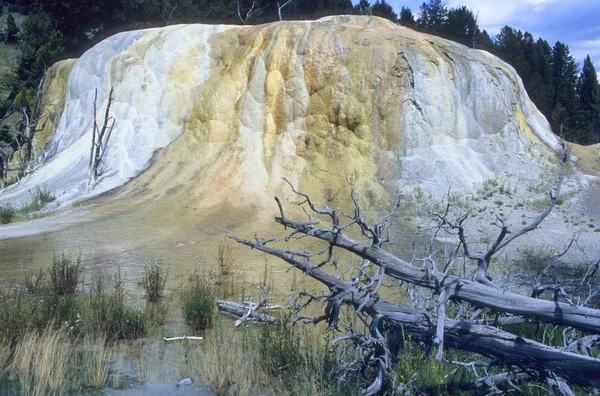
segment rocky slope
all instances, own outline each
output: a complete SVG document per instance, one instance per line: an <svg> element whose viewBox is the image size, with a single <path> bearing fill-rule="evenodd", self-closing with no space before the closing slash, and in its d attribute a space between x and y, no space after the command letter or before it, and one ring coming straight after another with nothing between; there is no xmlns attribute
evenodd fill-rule
<svg viewBox="0 0 600 396"><path fill-rule="evenodd" d="M444 197L448 189L466 195L475 193L485 181L501 178L523 191L548 178L558 141L529 98L513 68L492 55L371 17L339 16L308 22L282 22L250 27L186 25L121 33L105 40L76 60L54 65L46 82L47 111L61 118L39 135L37 169L33 174L0 192L0 203L21 204L38 185L53 192L61 208L108 191L112 193L84 203L79 215L64 215L0 228L0 239L55 230L50 237L35 237L44 254L79 244L94 251L96 256L113 257L116 263L130 265L153 254L169 255L170 260L190 263L197 256L200 245L210 249L224 233L244 233L265 230L276 211L271 198L276 193L284 200L293 198L281 177L286 177L320 201L334 206L347 204L348 180L354 183L366 207L382 207L400 188ZM87 186L95 90L98 94L98 115L106 109L109 89L115 88L111 111L116 123L97 185L92 191ZM0 246L7 257L18 257L30 242L26 239Z"/></svg>
<svg viewBox="0 0 600 396"><path fill-rule="evenodd" d="M46 112L56 114L55 103L64 97L64 110L54 133L40 134L39 167L35 174L0 195L2 201L23 199L22 194L40 184L65 201L80 199L118 187L147 168L156 149L170 146L157 157L143 185L155 195L169 194L183 186L210 201L243 194L250 200L264 199L281 186L281 175L302 185L335 188L349 175L371 196L380 196L386 186L419 185L431 192L444 192L449 188L470 188L497 172L510 172L526 179L540 171L532 153L544 154L557 145L547 123L529 99L513 69L490 54L390 24L382 19L366 17L334 17L312 22L284 22L252 27L190 25L121 33L101 42L73 63L55 65L47 91L60 99L47 100ZM111 86L116 90L110 113L116 121L101 178L93 192L86 188L94 93L98 90L98 115L103 114Z"/></svg>

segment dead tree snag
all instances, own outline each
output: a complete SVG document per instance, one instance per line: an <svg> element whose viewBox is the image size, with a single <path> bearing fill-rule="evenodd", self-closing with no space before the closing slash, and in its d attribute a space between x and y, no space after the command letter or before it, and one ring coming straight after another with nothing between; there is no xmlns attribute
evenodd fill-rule
<svg viewBox="0 0 600 396"><path fill-rule="evenodd" d="M100 168L106 153L107 147L116 121L110 115L110 110L113 99L114 88L110 88L108 101L104 116L104 119L101 127L98 126L97 121L97 88L95 92L93 109L94 115L94 120L92 134L92 141L90 150L89 165L89 174L88 187L93 189L96 183Z"/></svg>
<svg viewBox="0 0 600 396"><path fill-rule="evenodd" d="M496 368L497 373L481 375L474 381L467 384L446 384L447 389L493 389L498 386L512 387L517 379L527 379L568 393L571 385L600 388L600 361L591 347L600 341L600 310L582 304L578 305L565 292L552 294L552 299L545 300L503 290L493 283L487 272L493 256L517 238L536 229L552 210L559 194L568 154L564 149L560 159L562 165L556 188L551 192L549 206L529 224L513 233L503 218L498 218L496 224L500 230L490 248L483 253L473 252L465 236L464 215L451 222L448 211L435 217L439 220L439 229L457 237L457 246L440 272L434 254L425 259L433 265L423 269L386 251L393 211L372 224L366 220L356 194L351 193L355 213L349 214L316 205L307 194L288 184L300 200L308 219L300 221L287 217L282 201L275 197L280 215L274 219L290 233L280 238L250 240L232 236L237 242L281 259L325 286L328 291L321 293L301 292L293 303L299 321L310 323L326 322L329 328L339 330L342 334L331 343L335 345L349 345L359 351L360 359L340 364L340 379L363 372L363 395L373 395L380 391L398 353L400 334L437 349L436 358L458 366ZM429 307L409 308L383 298L379 292L386 277L430 291ZM528 322L563 326L564 347L558 347L514 334L499 326ZM472 278L461 277L451 273L451 262L461 255L475 262L476 270ZM483 361L450 361L445 358L448 349L467 351L481 356ZM364 324L368 331L359 331L353 324L342 319L340 313L345 305L353 310L357 321ZM349 252L363 260L363 265L344 265L336 255L339 250ZM288 246L307 239L320 241L324 246L317 251ZM304 315L300 311L312 303L323 303L323 313L316 317ZM450 302L459 308L453 318L448 316L447 306ZM493 320L478 319L484 310L497 318ZM582 281L586 283L596 267L591 264ZM537 293L537 298L545 291L560 289L548 287Z"/></svg>

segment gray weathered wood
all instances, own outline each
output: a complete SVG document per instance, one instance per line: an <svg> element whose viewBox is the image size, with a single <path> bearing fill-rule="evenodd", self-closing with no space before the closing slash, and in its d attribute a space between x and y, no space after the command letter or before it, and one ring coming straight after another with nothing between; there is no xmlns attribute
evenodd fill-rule
<svg viewBox="0 0 600 396"><path fill-rule="evenodd" d="M459 321L446 318L444 322L444 338L446 347L474 352L497 360L498 364L511 365L546 374L555 372L573 384L584 386L600 387L600 359L561 350L532 340L526 339L494 327L466 321ZM336 289L336 299L330 301L330 304L350 304L373 317L380 317L396 328L401 328L404 334L410 334L413 340L429 343L436 335L436 326L424 312L403 307L376 296L372 296L327 273L283 249L272 248L258 241L251 241L232 236L231 238L242 244L280 258L331 289ZM244 314L242 306L238 304L236 315ZM324 317L328 322L332 323L331 317ZM326 309L332 313L340 310Z"/></svg>
<svg viewBox="0 0 600 396"><path fill-rule="evenodd" d="M242 317L246 314L248 310L241 304L233 302L227 301L217 300L217 306L219 310L233 314ZM252 311L249 317L254 320L266 322L271 323L277 323L277 319L272 316Z"/></svg>

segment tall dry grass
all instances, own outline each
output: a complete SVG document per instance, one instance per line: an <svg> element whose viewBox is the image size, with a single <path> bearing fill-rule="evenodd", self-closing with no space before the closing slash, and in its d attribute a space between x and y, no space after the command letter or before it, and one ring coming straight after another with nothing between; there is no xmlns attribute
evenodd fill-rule
<svg viewBox="0 0 600 396"><path fill-rule="evenodd" d="M7 370L10 357L10 347L9 343L4 340L0 339L0 378L1 378L7 374Z"/></svg>
<svg viewBox="0 0 600 396"><path fill-rule="evenodd" d="M31 395L43 395L49 392L61 392L69 379L69 370L76 364L76 355L72 345L69 341L67 333L63 330L55 330L49 327L42 334L32 333L26 334L21 341L17 344L9 370L13 376L19 379L24 394Z"/></svg>
<svg viewBox="0 0 600 396"><path fill-rule="evenodd" d="M298 327L297 331L290 330L291 322L284 316L278 325L254 324L241 328L234 328L230 322L222 319L216 320L214 328L207 332L202 347L187 356L190 362L198 367L200 377L220 394L242 395L271 393L282 395L338 394L338 386L328 378L329 369L328 363L331 359L329 352L319 340L310 345L306 342L308 334Z"/></svg>
<svg viewBox="0 0 600 396"><path fill-rule="evenodd" d="M84 373L82 386L95 389L103 388L107 385L109 373L109 364L114 354L114 346L110 346L107 342L106 337L93 337L89 336L84 339L81 357L81 367Z"/></svg>

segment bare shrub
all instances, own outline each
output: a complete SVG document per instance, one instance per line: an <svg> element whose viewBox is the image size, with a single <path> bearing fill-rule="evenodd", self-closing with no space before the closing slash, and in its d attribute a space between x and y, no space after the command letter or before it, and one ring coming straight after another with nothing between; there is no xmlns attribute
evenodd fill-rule
<svg viewBox="0 0 600 396"><path fill-rule="evenodd" d="M80 278L84 268L81 255L80 253L62 253L59 255L55 254L53 258L53 263L49 270L50 280L53 291L57 295L65 295L74 294L77 290Z"/></svg>
<svg viewBox="0 0 600 396"><path fill-rule="evenodd" d="M142 284L147 296L147 301L150 303L157 303L163 298L168 276L168 269L166 269L161 258L156 258L145 264L144 271L142 280Z"/></svg>

